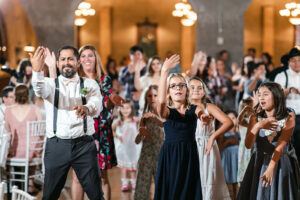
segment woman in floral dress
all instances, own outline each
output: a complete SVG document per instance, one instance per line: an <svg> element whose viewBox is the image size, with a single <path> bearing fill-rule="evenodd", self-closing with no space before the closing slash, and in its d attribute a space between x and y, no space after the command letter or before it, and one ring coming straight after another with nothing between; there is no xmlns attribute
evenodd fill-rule
<svg viewBox="0 0 300 200"><path fill-rule="evenodd" d="M115 148L111 126L113 119L112 111L113 112L114 105L121 105L123 99L113 93L112 86L112 81L110 77L106 74L103 67L101 63L100 57L96 51L95 47L88 45L85 46L81 47L79 51L80 55L80 61L81 65L80 70L80 76L84 76L96 80L99 84L100 89L103 97L103 109L98 117L94 119L95 132L94 137L95 137L95 141L98 147L98 161L101 172L101 181L105 199L109 200L111 195L111 189L107 173L107 170L117 165L117 161L116 157ZM74 172L73 174L72 195L72 200L83 200L83 190Z"/></svg>

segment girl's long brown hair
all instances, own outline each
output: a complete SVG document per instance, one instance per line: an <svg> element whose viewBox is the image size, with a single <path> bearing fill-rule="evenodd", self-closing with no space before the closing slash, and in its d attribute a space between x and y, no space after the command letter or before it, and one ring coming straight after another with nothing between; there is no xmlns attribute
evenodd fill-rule
<svg viewBox="0 0 300 200"><path fill-rule="evenodd" d="M278 83L272 82L264 82L259 86L258 90L263 87L265 87L269 90L271 91L273 97L275 113L274 111L274 117L278 120L284 119L285 118L289 115L289 111L286 106L286 100L283 89L282 88ZM267 116L265 110L262 110L259 104L258 104L255 109L257 110L257 116L260 117L266 118Z"/></svg>

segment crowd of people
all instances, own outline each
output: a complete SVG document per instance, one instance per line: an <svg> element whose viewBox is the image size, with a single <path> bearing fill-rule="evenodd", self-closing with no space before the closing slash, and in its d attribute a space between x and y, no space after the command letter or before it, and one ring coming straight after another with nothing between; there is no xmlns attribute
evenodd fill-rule
<svg viewBox="0 0 300 200"><path fill-rule="evenodd" d="M90 199L111 199L111 185L107 171L117 166L121 171L121 192L134 191L134 200L194 199L217 200L225 199L271 199L300 199L300 169L298 163L300 156L300 49L294 48L281 58L281 66L275 67L270 54L264 53L257 58L255 48L250 48L241 63L235 62L230 63L229 51L222 50L215 56L209 56L203 51L196 52L189 70L175 73L180 68L180 56L175 54L163 59L157 56L146 59L142 47L135 45L129 49L129 58L119 66L113 58L108 58L105 67L95 47L86 44L78 50L71 46L63 46L56 55L46 47L39 47L29 58L21 61L17 71L6 67L1 69L12 75L8 84L2 91L2 103L0 109L0 119L5 122L5 129L11 136L8 158L23 158L26 146L26 125L28 121L46 120L46 134L47 138L44 158L45 172L43 199L58 199L70 169L72 170L72 200L83 200L85 192ZM29 192L35 192L33 181L29 180ZM153 183L156 191L152 195L150 188Z"/></svg>

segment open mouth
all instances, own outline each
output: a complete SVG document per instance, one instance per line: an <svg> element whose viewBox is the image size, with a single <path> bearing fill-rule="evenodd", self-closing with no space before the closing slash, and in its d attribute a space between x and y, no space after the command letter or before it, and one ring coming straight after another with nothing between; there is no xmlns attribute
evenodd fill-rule
<svg viewBox="0 0 300 200"><path fill-rule="evenodd" d="M260 102L260 104L263 108L266 104L266 102Z"/></svg>

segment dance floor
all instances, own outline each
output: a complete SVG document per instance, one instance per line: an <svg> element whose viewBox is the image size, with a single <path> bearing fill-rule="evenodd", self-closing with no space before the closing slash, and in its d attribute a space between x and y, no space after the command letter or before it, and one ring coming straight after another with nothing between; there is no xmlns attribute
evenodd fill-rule
<svg viewBox="0 0 300 200"><path fill-rule="evenodd" d="M119 168L116 167L109 171L109 179L111 184L112 192L111 200L132 200L133 198L133 192L121 192L120 176L120 172ZM70 188L69 188L71 177L69 176L66 184L67 186L67 190L68 196L70 193ZM61 196L59 200L70 200L70 198L67 198L62 195ZM37 196L38 199L42 199L42 193L39 193ZM153 195L153 183L151 189ZM86 197L85 197L85 200L89 199Z"/></svg>

